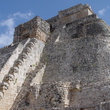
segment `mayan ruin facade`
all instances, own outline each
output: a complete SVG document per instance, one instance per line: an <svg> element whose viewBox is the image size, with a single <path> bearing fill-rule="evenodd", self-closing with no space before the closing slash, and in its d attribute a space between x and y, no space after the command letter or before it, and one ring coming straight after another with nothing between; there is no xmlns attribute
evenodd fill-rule
<svg viewBox="0 0 110 110"><path fill-rule="evenodd" d="M5 47L0 49L0 110L110 110L110 27L101 19L96 16L92 10L89 5L78 4L78 5L69 8L58 12L56 16L47 20L44 20L37 16L31 20L15 28L13 43Z"/></svg>

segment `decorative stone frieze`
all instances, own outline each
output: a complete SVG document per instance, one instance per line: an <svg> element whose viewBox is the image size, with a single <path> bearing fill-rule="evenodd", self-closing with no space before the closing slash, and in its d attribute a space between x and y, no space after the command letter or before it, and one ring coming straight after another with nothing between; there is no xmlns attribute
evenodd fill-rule
<svg viewBox="0 0 110 110"><path fill-rule="evenodd" d="M19 71L20 70L16 67L12 67L9 72L9 74L13 74L14 76L14 73L18 73Z"/></svg>
<svg viewBox="0 0 110 110"><path fill-rule="evenodd" d="M1 85L1 87L4 93L4 90L7 90L9 86L10 85L6 82L3 82Z"/></svg>
<svg viewBox="0 0 110 110"><path fill-rule="evenodd" d="M31 38L33 39L29 40L35 44L37 43L37 39L35 38Z"/></svg>
<svg viewBox="0 0 110 110"><path fill-rule="evenodd" d="M34 46L34 43L30 42L29 42L26 47L29 47L31 50Z"/></svg>
<svg viewBox="0 0 110 110"><path fill-rule="evenodd" d="M17 42L19 42L27 38L37 38L40 39L38 38L40 35L41 38L41 40L42 38L45 42L49 36L50 30L50 26L47 22L40 18L41 17L36 16L36 17L29 21L23 24L22 24L15 28L14 37L14 43ZM42 36L43 33L45 35ZM42 37L43 37L44 37L43 39ZM44 38L45 38L45 40L44 39Z"/></svg>
<svg viewBox="0 0 110 110"><path fill-rule="evenodd" d="M24 48L23 52L27 54L30 53L31 53L31 48L27 47L25 48Z"/></svg>
<svg viewBox="0 0 110 110"><path fill-rule="evenodd" d="M20 60L25 61L23 60L27 59L27 57L28 57L26 53L21 53L19 57Z"/></svg>
<svg viewBox="0 0 110 110"><path fill-rule="evenodd" d="M14 75L13 74L9 74L6 76L6 80L11 81L15 80L14 79Z"/></svg>
<svg viewBox="0 0 110 110"><path fill-rule="evenodd" d="M15 61L14 66L18 68L21 66L22 66L23 62L23 61L18 59L18 60Z"/></svg>
<svg viewBox="0 0 110 110"><path fill-rule="evenodd" d="M10 74L8 75L6 75L3 81L5 82L9 82L8 83L13 80L14 76L15 75Z"/></svg>

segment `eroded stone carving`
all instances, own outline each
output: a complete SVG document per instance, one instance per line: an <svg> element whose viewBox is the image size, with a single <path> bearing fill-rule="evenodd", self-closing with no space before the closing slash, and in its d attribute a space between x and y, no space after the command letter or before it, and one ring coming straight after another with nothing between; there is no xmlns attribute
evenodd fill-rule
<svg viewBox="0 0 110 110"><path fill-rule="evenodd" d="M33 39L29 40L35 44L37 43L37 39L35 38L31 38Z"/></svg>
<svg viewBox="0 0 110 110"><path fill-rule="evenodd" d="M18 67L22 66L23 62L22 60L16 60L14 64L15 67L20 68Z"/></svg>
<svg viewBox="0 0 110 110"><path fill-rule="evenodd" d="M30 42L29 42L26 47L29 47L31 50L34 46L34 43Z"/></svg>
<svg viewBox="0 0 110 110"><path fill-rule="evenodd" d="M4 90L7 90L9 86L10 85L6 82L3 82L3 84L1 84L1 88Z"/></svg>
<svg viewBox="0 0 110 110"><path fill-rule="evenodd" d="M14 75L12 74L8 74L4 79L4 81L9 83L10 81L14 80Z"/></svg>
<svg viewBox="0 0 110 110"><path fill-rule="evenodd" d="M14 73L18 73L19 71L17 67L12 67L9 72L9 74L13 74L14 76Z"/></svg>
<svg viewBox="0 0 110 110"><path fill-rule="evenodd" d="M27 47L22 51L27 54L30 53L31 53L31 48Z"/></svg>
<svg viewBox="0 0 110 110"><path fill-rule="evenodd" d="M26 59L27 59L27 54L26 53L22 53L21 55L20 53L19 59L23 61Z"/></svg>
<svg viewBox="0 0 110 110"><path fill-rule="evenodd" d="M6 78L7 80L12 81L14 80L14 75L12 74L8 74L8 76Z"/></svg>
<svg viewBox="0 0 110 110"><path fill-rule="evenodd" d="M19 42L27 38L37 38L38 36L36 35L40 34L40 37L42 37L41 33L42 35L42 33L43 32L39 33L40 31L41 29L44 33L43 34L45 33L44 38L45 36L45 41L48 37L50 32L50 27L48 23L39 17L38 16L34 18L30 21L20 25L17 27L16 27L14 35L14 42Z"/></svg>

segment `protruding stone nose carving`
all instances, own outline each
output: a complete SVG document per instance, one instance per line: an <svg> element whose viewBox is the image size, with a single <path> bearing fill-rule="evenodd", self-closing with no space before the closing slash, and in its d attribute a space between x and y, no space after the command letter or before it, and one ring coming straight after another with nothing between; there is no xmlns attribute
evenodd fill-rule
<svg viewBox="0 0 110 110"><path fill-rule="evenodd" d="M19 60L20 58L23 62L26 58L27 60L27 56L26 53L22 53L19 57Z"/></svg>
<svg viewBox="0 0 110 110"><path fill-rule="evenodd" d="M32 47L34 47L34 43L30 42L27 44L27 48L28 46L31 50Z"/></svg>
<svg viewBox="0 0 110 110"><path fill-rule="evenodd" d="M31 52L31 49L28 47L27 47L22 51L27 54Z"/></svg>
<svg viewBox="0 0 110 110"><path fill-rule="evenodd" d="M5 81L9 82L14 80L14 75L13 74L9 74L5 77Z"/></svg>
<svg viewBox="0 0 110 110"><path fill-rule="evenodd" d="M12 74L20 72L19 71L17 67L12 67L9 72L9 74Z"/></svg>
<svg viewBox="0 0 110 110"><path fill-rule="evenodd" d="M35 44L36 42L37 44L37 39L36 38L32 38L31 41L32 42Z"/></svg>
<svg viewBox="0 0 110 110"><path fill-rule="evenodd" d="M23 62L22 60L16 60L14 64L14 66L20 68L18 67L22 66Z"/></svg>
<svg viewBox="0 0 110 110"><path fill-rule="evenodd" d="M9 84L5 82L3 82L3 84L1 86L2 90L7 90L9 86Z"/></svg>

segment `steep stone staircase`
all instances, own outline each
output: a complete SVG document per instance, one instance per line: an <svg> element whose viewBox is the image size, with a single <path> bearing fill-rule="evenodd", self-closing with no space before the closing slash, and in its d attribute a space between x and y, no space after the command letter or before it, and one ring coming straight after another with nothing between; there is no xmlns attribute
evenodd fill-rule
<svg viewBox="0 0 110 110"><path fill-rule="evenodd" d="M12 66L13 66L14 62L14 61L18 59L19 53L20 55L22 51L30 40L31 39L27 39L19 43L17 43L11 46L11 45L8 46L1 49L0 50L0 83L1 83L5 75L8 74L9 71Z"/></svg>
<svg viewBox="0 0 110 110"><path fill-rule="evenodd" d="M28 76L29 71L31 71L35 69L36 65L40 64L39 63L41 54L45 45L45 43L41 41L36 39L37 38L32 38L31 40L30 38L22 50L20 54L19 54L17 59L15 59L15 60L12 67L10 67L9 73L5 74L0 87L0 101L3 108L3 110L8 110L12 105L14 100L18 94L22 85L23 84L25 80ZM8 96L9 97L10 95L11 99L10 97L11 102L10 100L5 108L4 106L5 106L3 102L7 102L3 100L6 100ZM13 92L12 90L13 88Z"/></svg>

